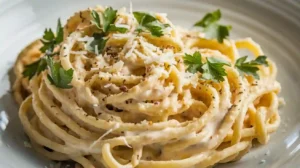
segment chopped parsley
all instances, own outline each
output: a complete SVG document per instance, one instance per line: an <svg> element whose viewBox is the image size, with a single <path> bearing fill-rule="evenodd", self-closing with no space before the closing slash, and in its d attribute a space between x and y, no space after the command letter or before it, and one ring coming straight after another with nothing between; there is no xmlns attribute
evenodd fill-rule
<svg viewBox="0 0 300 168"><path fill-rule="evenodd" d="M117 27L114 23L117 17L117 10L115 10L111 7L107 7L109 8L106 8L102 15L102 12L101 15L102 17L94 10L91 11L92 23L99 29L103 32L105 33L112 32L117 32L124 33L129 29L122 27ZM101 20L99 19L102 19L102 23L101 25Z"/></svg>
<svg viewBox="0 0 300 168"><path fill-rule="evenodd" d="M183 57L185 65L187 65L187 71L192 72L190 73L195 73L199 72L202 73L202 77L203 79L217 81L217 82L224 81L224 76L228 75L227 74L223 66L228 65L226 66L230 66L230 63L220 59L210 57L205 59L207 60L206 63L203 63L201 54L198 51L193 54L194 55L187 54Z"/></svg>
<svg viewBox="0 0 300 168"><path fill-rule="evenodd" d="M125 33L128 29L124 27L117 27L113 24L111 24L108 30L110 32L116 32Z"/></svg>
<svg viewBox="0 0 300 168"><path fill-rule="evenodd" d="M108 7L108 9L107 7L103 14L103 32L107 32L108 31L110 26L115 22L117 15L117 10L113 10L112 7Z"/></svg>
<svg viewBox="0 0 300 168"><path fill-rule="evenodd" d="M106 43L108 40L108 38L105 38L105 34L103 33L94 33L93 35L94 39L87 48L88 51L96 53L96 48L98 51L98 53L102 53L104 48L105 48Z"/></svg>
<svg viewBox="0 0 300 168"><path fill-rule="evenodd" d="M194 24L194 26L201 27L202 27L205 34L205 38L210 39L216 39L219 41L217 42L223 43L223 40L229 36L229 31L230 31L232 27L228 25L222 25L217 22L221 19L221 12L219 9L211 13L206 14L202 19Z"/></svg>
<svg viewBox="0 0 300 168"><path fill-rule="evenodd" d="M46 61L49 68L49 74L47 75L48 79L51 83L52 84L59 88L68 89L73 87L70 85L69 84L71 83L73 76L73 69L70 68L69 70L64 70L60 62L54 62L52 57L48 56L47 55Z"/></svg>
<svg viewBox="0 0 300 168"><path fill-rule="evenodd" d="M63 32L63 28L61 24L60 19L58 19L57 29L56 32L56 37L53 32L49 27L49 29L45 29L42 40L41 41L44 45L40 49L40 51L45 54L40 59L36 61L31 64L25 66L25 69L22 74L30 79L35 75L38 75L48 67L49 71L48 77L49 81L57 87L66 89L71 87L73 86L69 85L72 80L73 76L73 69L65 70L62 67L60 63L54 63L53 60L53 56L59 54L59 52L53 52L55 47L60 44L63 40L64 33Z"/></svg>
<svg viewBox="0 0 300 168"><path fill-rule="evenodd" d="M63 40L63 27L61 26L61 22L59 18L58 20L56 33L56 37L53 32L50 28L48 29L46 28L44 32L43 38L41 40L42 44L43 42L43 47L40 48L40 50L43 54L44 53L48 50L48 52L53 52L54 49L56 45L60 44Z"/></svg>
<svg viewBox="0 0 300 168"><path fill-rule="evenodd" d="M194 24L194 26L206 27L210 25L212 23L219 21L221 18L221 12L219 9L211 13L207 13L202 19Z"/></svg>
<svg viewBox="0 0 300 168"><path fill-rule="evenodd" d="M96 11L92 10L91 13L92 20L90 21L95 25L97 25L95 26L99 29L102 29L101 26L100 16L99 15Z"/></svg>
<svg viewBox="0 0 300 168"><path fill-rule="evenodd" d="M62 27L60 19L58 19L58 22L56 31L56 35L55 44L61 44L59 43L63 42L63 38L64 34L63 31L63 27Z"/></svg>
<svg viewBox="0 0 300 168"><path fill-rule="evenodd" d="M191 72L192 73L196 73L197 71L202 72L203 72L202 67L203 63L202 62L202 57L201 55L198 51L196 52L192 55L188 54L185 54L185 57L183 57L184 61L184 63L188 66L187 71Z"/></svg>
<svg viewBox="0 0 300 168"><path fill-rule="evenodd" d="M267 57L265 56L259 56L254 60L246 62L248 56L244 56L236 60L235 67L237 68L241 75L248 75L252 76L256 79L259 79L259 75L257 73L258 69L259 70L258 66L261 65L268 66Z"/></svg>
<svg viewBox="0 0 300 168"><path fill-rule="evenodd" d="M170 26L168 24L164 24L158 21L158 19L150 14L142 12L133 12L134 16L139 24L136 30L139 33L148 31L154 36L158 37L163 36L163 29L164 29Z"/></svg>
<svg viewBox="0 0 300 168"><path fill-rule="evenodd" d="M100 31L101 29L101 33L94 33L93 35L94 39L87 48L88 51L96 53L96 48L94 47L97 47L98 52L101 53L105 47L106 43L108 40L109 39L105 37L107 36L109 32L116 32L125 33L128 29L124 27L117 27L114 23L117 17L117 10L115 10L111 7L107 7L101 16L94 10L91 11L92 22ZM102 25L101 23L102 20Z"/></svg>
<svg viewBox="0 0 300 168"><path fill-rule="evenodd" d="M40 59L36 61L31 64L25 66L25 69L22 74L23 74L24 77L28 77L30 81L30 79L35 75L38 75L44 70L47 68L47 63L45 59L43 58Z"/></svg>
<svg viewBox="0 0 300 168"><path fill-rule="evenodd" d="M226 65L226 66L230 66L230 63L227 62L223 60L211 57L210 57L208 58L207 59L207 63L202 66L203 70L202 78L207 79L205 80L209 80L218 81L216 82L224 81L224 76L227 76L227 74L223 66Z"/></svg>

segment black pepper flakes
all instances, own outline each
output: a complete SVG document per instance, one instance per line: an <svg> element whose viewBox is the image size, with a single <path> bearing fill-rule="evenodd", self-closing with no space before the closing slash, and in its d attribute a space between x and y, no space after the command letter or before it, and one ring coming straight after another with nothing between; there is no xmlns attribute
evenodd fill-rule
<svg viewBox="0 0 300 168"><path fill-rule="evenodd" d="M161 155L162 154L162 150L159 150L158 155Z"/></svg>
<svg viewBox="0 0 300 168"><path fill-rule="evenodd" d="M127 86L123 85L120 87L121 92L122 91L125 92L129 91L128 90Z"/></svg>
<svg viewBox="0 0 300 168"><path fill-rule="evenodd" d="M111 104L107 104L106 107L108 110L114 110L114 108Z"/></svg>
<svg viewBox="0 0 300 168"><path fill-rule="evenodd" d="M232 105L228 110L230 110L235 107L236 107L236 105Z"/></svg>
<svg viewBox="0 0 300 168"><path fill-rule="evenodd" d="M53 152L55 150L52 150L52 149L45 146L43 148L49 152Z"/></svg>
<svg viewBox="0 0 300 168"><path fill-rule="evenodd" d="M115 111L118 112L123 112L123 110L121 109L115 108Z"/></svg>

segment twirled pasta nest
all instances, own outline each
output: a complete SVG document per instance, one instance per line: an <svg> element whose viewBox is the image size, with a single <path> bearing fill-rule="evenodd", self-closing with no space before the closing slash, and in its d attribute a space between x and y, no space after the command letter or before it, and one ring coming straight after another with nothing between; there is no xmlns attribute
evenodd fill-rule
<svg viewBox="0 0 300 168"><path fill-rule="evenodd" d="M20 111L20 118L33 146L36 150L52 160L74 160L85 168L100 167L128 167L151 168L166 167L170 168L197 167L205 167L238 159L251 148L252 140L257 138L259 142L264 144L268 141L270 133L276 130L280 122L280 118L278 114L278 94L281 85L276 81L276 66L269 60L269 67L259 67L260 80L255 80L251 77L242 77L236 69L232 66L225 67L227 74L225 81L220 83L201 79L199 75L186 72L186 66L182 60L185 53L191 54L197 51L204 57L218 57L233 63L239 56L238 49L245 48L257 56L264 55L258 44L250 39L236 40L225 40L223 44L213 40L202 39L202 33L177 28L162 14L154 14L161 22L171 25L162 37L154 37L147 33L132 35L137 24L132 14L127 12L123 9L119 10L116 23L128 26L129 32L124 34L118 33L111 33L103 54L96 55L87 51L85 47L91 40L91 35L96 31L91 22L91 8L77 13L68 20L64 28L64 40L60 47L60 55L54 58L60 61L63 69L74 69L71 89L60 89L51 84L47 77L47 70L29 81L21 75L25 65L29 64L42 55L38 50L42 44L38 41L34 42L21 53L15 65L15 71L17 78L14 87L15 99L21 104ZM93 9L99 12L103 12L105 8L100 7Z"/></svg>

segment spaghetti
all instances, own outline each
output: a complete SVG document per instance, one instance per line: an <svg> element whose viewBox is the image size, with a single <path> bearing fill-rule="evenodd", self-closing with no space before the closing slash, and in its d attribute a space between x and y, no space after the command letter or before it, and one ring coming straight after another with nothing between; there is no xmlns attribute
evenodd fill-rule
<svg viewBox="0 0 300 168"><path fill-rule="evenodd" d="M70 89L61 89L52 84L47 76L47 70L34 77L30 81L21 74L25 66L43 55L38 49L42 46L39 41L34 42L21 53L15 65L15 71L17 78L14 85L14 92L16 100L21 104L19 115L25 130L35 150L50 159L59 161L68 160L73 160L85 168L103 167L110 168L161 168L165 167L172 168L208 167L216 164L237 160L247 153L251 147L253 138L264 144L268 142L270 133L275 132L281 122L278 113L278 94L280 90L280 85L276 80L276 73L277 69L274 63L268 59L269 67L259 66L259 81L250 76L241 76L239 71L234 67L235 62L239 57L238 49L246 49L253 53L256 57L264 54L259 45L249 38L240 40L225 39L223 43L213 40L205 39L202 32L188 30L176 27L167 19L165 14L153 14L161 23L170 25L164 30L164 35L160 37L151 36L147 31L136 34L135 30L138 24L132 13L128 13L123 9L118 10L115 24L129 29L126 33L111 32L107 35L108 39L104 51L92 53L87 50L87 46L93 41L92 35L96 30L91 21L91 8L77 13L69 19L64 27L64 39L60 46L60 55L54 57L65 70L70 69L74 71ZM201 78L199 73L191 73L186 71L186 67L183 60L185 53L191 54L195 52L200 52L203 58L220 58L229 62L231 66L224 67L227 74L222 82L217 82ZM94 11L102 14L106 8L98 7Z"/></svg>

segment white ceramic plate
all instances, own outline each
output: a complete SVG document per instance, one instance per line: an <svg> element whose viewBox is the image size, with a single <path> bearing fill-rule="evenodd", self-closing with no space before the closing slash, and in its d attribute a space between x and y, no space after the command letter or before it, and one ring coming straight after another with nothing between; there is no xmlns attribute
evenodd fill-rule
<svg viewBox="0 0 300 168"><path fill-rule="evenodd" d="M206 13L219 8L222 10L223 18L223 22L233 25L232 38L251 37L259 43L260 43L267 56L276 62L279 68L278 78L282 85L282 95L288 104L281 111L282 123L279 130L271 136L270 142L266 145L253 148L250 153L238 162L216 166L223 168L235 168L239 167L248 168L258 167L267 168L300 168L300 101L299 97L300 91L300 10L300 1L292 0L253 1L237 0L184 1L166 0L132 0L134 10L148 10L168 13L169 18L177 24L182 26L189 27ZM10 89L12 74L11 69L19 51L26 45L41 36L45 27L54 27L59 16L64 21L76 11L82 9L99 4L111 6L118 8L124 6L129 6L129 0L103 0L99 1L93 0L21 0L0 0L0 116L0 168L43 168L50 165L50 162L38 155L31 149L25 147L24 142L26 138L17 115L18 107L14 101Z"/></svg>

